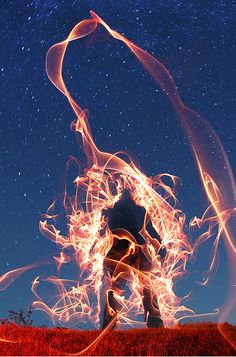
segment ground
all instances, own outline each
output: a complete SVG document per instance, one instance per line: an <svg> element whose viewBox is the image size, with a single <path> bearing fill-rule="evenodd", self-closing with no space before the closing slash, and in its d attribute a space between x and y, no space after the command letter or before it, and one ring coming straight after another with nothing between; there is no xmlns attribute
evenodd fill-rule
<svg viewBox="0 0 236 357"><path fill-rule="evenodd" d="M216 324L207 323L181 325L173 329L162 328L140 329L136 329L125 331L110 331L98 344L94 349L87 352L87 355L107 356L112 355L129 356L144 355L148 356L169 355L232 355L236 355L236 351L221 335ZM71 353L77 353L84 349L99 335L100 331L87 331L63 329L59 328L22 327L11 324L0 326L0 338L14 341L14 343L9 343L0 341L0 355L16 356L31 355L44 355L48 356L55 355L67 355ZM227 324L224 324L225 330L232 340L236 342L236 326Z"/></svg>

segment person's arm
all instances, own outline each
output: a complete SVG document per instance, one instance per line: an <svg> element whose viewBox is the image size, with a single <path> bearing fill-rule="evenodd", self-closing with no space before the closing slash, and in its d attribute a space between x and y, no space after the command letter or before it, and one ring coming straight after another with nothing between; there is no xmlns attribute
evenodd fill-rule
<svg viewBox="0 0 236 357"><path fill-rule="evenodd" d="M150 244L154 247L157 252L159 252L161 245L159 241L155 238L151 237L151 236L147 230L146 228L148 223L149 223L150 219L146 211L145 215L143 225L139 233L144 239L145 239L146 243L144 243L143 247L143 251L150 255L150 253L148 253L148 244Z"/></svg>

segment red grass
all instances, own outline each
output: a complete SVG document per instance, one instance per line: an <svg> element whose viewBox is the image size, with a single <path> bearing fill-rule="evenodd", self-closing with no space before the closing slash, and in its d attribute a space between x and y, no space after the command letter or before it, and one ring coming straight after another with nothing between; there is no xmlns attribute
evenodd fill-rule
<svg viewBox="0 0 236 357"><path fill-rule="evenodd" d="M87 352L88 355L118 355L122 356L137 355L155 356L163 355L236 355L236 352L224 338L220 334L215 324L207 323L182 325L174 329L136 329L125 331L110 331L99 343L92 351ZM15 343L10 343L0 342L0 355L22 356L23 355L67 355L71 353L78 353L89 345L98 335L100 331L84 331L53 328L20 327L12 324L0 326L0 338L5 339L19 341ZM230 335L232 340L236 341L236 327L225 323L225 327Z"/></svg>

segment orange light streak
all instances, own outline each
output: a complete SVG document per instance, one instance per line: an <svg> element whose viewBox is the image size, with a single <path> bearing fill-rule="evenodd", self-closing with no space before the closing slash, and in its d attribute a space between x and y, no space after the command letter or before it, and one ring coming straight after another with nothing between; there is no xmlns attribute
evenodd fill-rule
<svg viewBox="0 0 236 357"><path fill-rule="evenodd" d="M54 322L68 325L74 321L80 322L82 327L88 324L99 329L101 325L102 304L108 299L109 290L119 306L118 313L109 305L110 312L115 316L98 338L89 347L78 354L84 353L95 346L108 330L116 325L122 327L127 325L136 326L145 325L140 322L140 318L143 314L143 298L145 289L149 291L152 298L156 297L158 301L158 308L153 305L153 309L160 310L160 314L165 326L173 326L186 317L205 316L205 314L196 315L193 311L184 305L184 299L177 296L174 291L174 285L186 272L186 265L204 242L210 239L212 243L211 257L206 278L202 284L206 284L215 268L217 250L220 239L224 239L230 261L235 260L236 246L232 232L233 218L236 212L235 204L236 190L231 167L224 149L216 133L206 120L183 103L178 92L176 84L166 67L154 57L111 28L97 15L91 11L92 18L79 22L72 30L65 40L52 46L47 53L46 66L48 78L67 99L77 118L72 123L71 128L82 137L83 147L89 165L81 175L74 178L75 194L71 198L65 190L63 201L66 214L68 231L66 235L62 235L56 227L56 221L59 216L54 213L56 202L53 202L40 225L40 232L61 247L60 257L54 257L59 272L62 265L68 263L73 259L67 253L67 249L73 251L73 258L78 267L78 281L73 281L52 277L44 280L54 285L59 293L54 298L53 306L48 304L41 299L37 290L40 282L37 277L31 289L37 298L33 306L49 315ZM68 44L94 32L98 25L102 25L113 38L123 42L143 65L166 94L178 116L191 145L196 163L209 205L201 218L194 217L190 222L190 227L206 228L192 244L185 232L185 214L179 209L176 194L177 177L167 174L161 174L149 178L139 170L127 153L125 159L121 158L120 152L113 154L101 151L95 145L88 121L88 112L80 107L73 98L66 86L62 73L63 63ZM104 213L113 207L121 198L124 190L128 190L135 204L144 208L146 212L142 228L139 232L146 242L142 245L138 245L135 239L129 232L122 230L115 233L110 230ZM109 258L108 254L117 238L128 240L128 247L122 257ZM0 280L4 288L8 287L9 282L29 269L25 267L5 274ZM138 254L143 254L149 263L147 269L140 269L138 263L131 265L131 261ZM149 221L160 237L160 241L150 235L147 226ZM222 317L235 307L235 299L228 310L220 311ZM235 263L233 264L231 280L235 283ZM126 288L121 289L118 284L122 279L126 282ZM166 177L172 180L172 187L164 183ZM164 258L159 257L161 248L166 249ZM112 270L112 274L105 276L105 267ZM230 300L235 292L235 288L230 291ZM218 310L207 315L220 313ZM127 287L129 291L129 297L125 291ZM106 287L106 292L104 297L104 283Z"/></svg>

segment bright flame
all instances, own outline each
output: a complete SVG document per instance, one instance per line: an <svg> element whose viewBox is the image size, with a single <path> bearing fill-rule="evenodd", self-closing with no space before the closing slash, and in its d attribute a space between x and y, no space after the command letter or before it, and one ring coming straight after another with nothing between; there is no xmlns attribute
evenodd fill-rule
<svg viewBox="0 0 236 357"><path fill-rule="evenodd" d="M162 319L165 326L172 326L185 317L196 316L194 312L185 306L182 299L175 295L174 284L186 273L186 265L202 243L212 239L212 251L208 274L204 284L206 284L215 266L217 249L220 239L224 238L230 259L235 259L236 245L231 232L233 214L235 214L235 184L231 168L220 140L206 120L189 108L182 102L173 79L167 69L155 58L112 29L99 17L91 11L92 18L82 21L75 26L65 40L52 46L47 53L46 66L48 76L52 83L66 96L76 116L71 128L82 137L84 151L89 164L86 170L74 180L75 192L73 197L69 196L65 190L63 202L67 218L68 232L64 237L56 227L58 215L54 213L55 201L49 208L44 221L40 221L40 231L62 249L59 257L54 257L59 272L62 265L74 260L78 268L78 278L74 281L51 277L44 280L54 285L58 292L52 305L45 303L38 294L39 277L35 279L32 289L37 298L33 308L42 310L50 316L54 323L70 324L74 321L79 322L82 326L101 327L101 306L105 303L110 320L107 328L116 324L123 327L128 324L144 326L140 318L144 312L147 303L146 318L151 314ZM128 47L165 92L177 113L190 141L203 185L210 204L201 218L193 217L189 227L206 228L192 245L185 233L185 215L177 206L177 200L175 196L177 178L172 175L162 174L149 178L139 170L127 153L125 159L121 157L121 153L112 154L100 151L95 145L88 123L88 113L77 104L69 92L63 79L62 70L65 53L69 42L79 39L92 33L99 25L104 26L111 36L121 41ZM113 207L121 198L125 190L128 190L135 204L144 208L146 213L140 234L146 242L141 246L129 232L120 229L115 233L110 230L105 212ZM127 248L121 256L110 257L109 253L113 248L114 241L124 239L128 242ZM149 234L147 226L150 221L160 238L160 242ZM138 257L143 255L147 263L145 269L141 269ZM166 177L172 181L172 186L168 186L165 182ZM165 256L161 258L160 253L161 248L165 248ZM22 271L18 269L13 273L6 274L20 275ZM111 296L115 304L110 304L109 296ZM122 281L126 283L126 287L121 289ZM1 280L6 280L4 275Z"/></svg>

